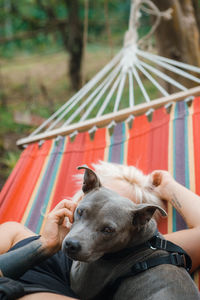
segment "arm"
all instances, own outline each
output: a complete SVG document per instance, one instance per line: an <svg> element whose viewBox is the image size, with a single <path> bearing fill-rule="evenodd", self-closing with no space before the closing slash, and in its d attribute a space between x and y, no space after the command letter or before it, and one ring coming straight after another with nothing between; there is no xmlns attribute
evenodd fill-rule
<svg viewBox="0 0 200 300"><path fill-rule="evenodd" d="M200 226L200 197L177 182L172 177L168 172L164 171L155 171L151 174L152 178L153 189L159 196L162 199L170 202L182 216L186 223L189 228L194 228Z"/></svg>
<svg viewBox="0 0 200 300"><path fill-rule="evenodd" d="M190 229L183 230L172 233L165 235L165 238L173 242L183 248L190 256L192 260L192 272L200 266L200 208L200 197L177 182L176 182L168 172L164 171L154 171L151 176L153 191L164 200L169 201L183 217L186 223Z"/></svg>
<svg viewBox="0 0 200 300"><path fill-rule="evenodd" d="M21 240L31 236L33 236L36 234L21 224L16 222L7 222L0 225L0 238L2 242L0 244L0 254L2 254L6 252L12 247L14 246L14 244Z"/></svg>
<svg viewBox="0 0 200 300"><path fill-rule="evenodd" d="M69 218L70 222L73 222L73 213L75 209L75 204L71 201L67 200L63 200L56 206L52 212L48 215L44 230L41 236L38 240L35 240L25 246L4 254L0 255L0 272L1 276L6 276L15 279L19 278L25 272L34 265L39 263L45 259L51 256L59 250L60 250L63 239L69 230L65 223L65 217ZM5 248L11 247L12 243L12 233L7 241L7 245ZM21 230L18 235L22 235ZM0 235L1 241L2 239Z"/></svg>

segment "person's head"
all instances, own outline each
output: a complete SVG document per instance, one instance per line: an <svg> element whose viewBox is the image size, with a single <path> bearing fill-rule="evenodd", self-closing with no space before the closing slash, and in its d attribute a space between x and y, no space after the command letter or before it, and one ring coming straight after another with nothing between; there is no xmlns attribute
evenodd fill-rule
<svg viewBox="0 0 200 300"><path fill-rule="evenodd" d="M108 188L116 192L120 195L129 199L137 204L142 203L146 203L159 205L164 206L161 200L158 196L154 194L152 190L152 186L148 175L144 175L141 171L133 166L121 165L122 164L110 163L101 161L97 164L92 165L95 171L99 177L103 185ZM82 199L83 193L81 189L74 195L73 200L78 202ZM76 176L77 180L81 188L82 176L80 174Z"/></svg>

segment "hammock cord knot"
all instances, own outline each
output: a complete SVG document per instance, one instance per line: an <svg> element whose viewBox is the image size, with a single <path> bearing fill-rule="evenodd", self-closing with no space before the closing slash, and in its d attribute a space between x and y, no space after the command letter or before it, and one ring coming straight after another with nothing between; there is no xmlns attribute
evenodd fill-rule
<svg viewBox="0 0 200 300"><path fill-rule="evenodd" d="M153 35L160 23L162 18L166 20L170 20L172 17L173 8L170 8L165 11L160 11L158 7L150 0L132 0L131 3L130 15L129 20L129 26L127 31L125 34L124 42L124 46L127 47L131 45L137 45L141 47L146 45L148 39ZM140 10L156 17L151 29L146 35L141 38L138 38L138 29L140 25L139 19L140 19L141 14Z"/></svg>

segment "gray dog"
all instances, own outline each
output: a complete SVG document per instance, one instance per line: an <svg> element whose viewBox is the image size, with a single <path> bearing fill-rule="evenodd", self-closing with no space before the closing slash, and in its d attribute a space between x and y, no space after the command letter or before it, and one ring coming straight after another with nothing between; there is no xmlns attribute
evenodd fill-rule
<svg viewBox="0 0 200 300"><path fill-rule="evenodd" d="M161 300L165 299L170 300L176 299L187 300L193 300L200 299L199 293L193 281L185 268L189 259L182 249L177 246L179 254L174 253L174 244L166 242L156 230L156 224L152 217L155 211L159 210L162 215L166 215L166 212L161 208L157 206L146 204L141 204L137 205L128 199L122 197L116 193L102 186L98 177L91 169L84 166L79 168L85 169L83 187L84 197L80 202L75 212L73 224L70 231L63 241L62 250L70 257L74 260L72 265L71 274L71 286L75 293L82 299L103 299L128 300L132 299L137 300Z"/></svg>

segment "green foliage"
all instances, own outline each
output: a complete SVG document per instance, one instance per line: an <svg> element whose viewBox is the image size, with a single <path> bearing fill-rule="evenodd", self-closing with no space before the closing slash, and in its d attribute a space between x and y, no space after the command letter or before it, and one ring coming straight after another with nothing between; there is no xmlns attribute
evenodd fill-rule
<svg viewBox="0 0 200 300"><path fill-rule="evenodd" d="M4 157L0 159L0 162L4 163L4 164L8 171L9 172L13 169L17 162L19 158L20 152L20 151L15 152L9 151L10 152L6 152L5 157Z"/></svg>
<svg viewBox="0 0 200 300"><path fill-rule="evenodd" d="M1 121L0 132L0 136L2 136L7 133L9 132L18 133L28 132L29 131L31 127L23 124L16 124L13 119L13 113L14 111L11 106L9 109L5 108L4 108L0 106L0 117Z"/></svg>
<svg viewBox="0 0 200 300"><path fill-rule="evenodd" d="M10 0L0 0L0 37L7 39L2 43L0 39L0 56L10 58L19 53L27 54L38 53L44 53L47 51L55 52L64 47L64 43L60 27L65 28L67 36L68 20L68 8L66 0L53 1L39 0L22 0L18 1ZM115 45L121 45L123 41L123 37L128 25L130 10L130 0L99 0L97 1L89 1L88 21L89 25L88 30L88 40L93 42L108 43L108 40L106 24L109 23L112 39ZM84 0L78 0L79 5L78 9L80 21L83 27L85 13ZM149 27L149 23L144 13L143 15L142 22L143 26L141 28L140 33L142 35L148 31ZM65 25L56 26L51 25L61 21L66 21ZM105 12L105 5L107 2L108 21ZM14 36L19 36L19 38L14 40L8 41ZM29 38L22 38L26 34L30 34Z"/></svg>

